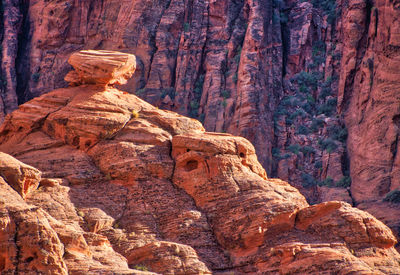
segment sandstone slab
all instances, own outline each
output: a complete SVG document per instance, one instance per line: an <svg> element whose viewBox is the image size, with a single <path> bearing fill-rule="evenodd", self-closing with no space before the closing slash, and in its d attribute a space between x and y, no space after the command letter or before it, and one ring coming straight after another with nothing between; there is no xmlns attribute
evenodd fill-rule
<svg viewBox="0 0 400 275"><path fill-rule="evenodd" d="M41 179L41 172L37 169L33 167L21 162L9 155L4 153L0 152L0 176L3 177L6 182L24 198L27 196L37 188Z"/></svg>

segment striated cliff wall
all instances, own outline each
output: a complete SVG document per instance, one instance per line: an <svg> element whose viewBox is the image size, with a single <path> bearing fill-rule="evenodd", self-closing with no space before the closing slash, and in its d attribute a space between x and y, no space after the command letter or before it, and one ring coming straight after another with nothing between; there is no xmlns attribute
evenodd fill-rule
<svg viewBox="0 0 400 275"><path fill-rule="evenodd" d="M342 175L340 160L343 150L333 157L325 157L324 165L326 173L313 174L310 166L322 161L322 151L316 146L319 134L308 142L301 140L302 146L311 144L317 151L317 157L309 160L302 153L287 151L287 147L298 142L294 136L299 124L305 124L304 120L287 123L281 127L277 113L288 106L278 106L285 96L296 94L299 87L291 84L290 79L300 72L312 71L316 74L319 82L336 73L331 56L335 54L332 45L336 39L333 25L335 22L320 5L306 2L257 0L253 1L160 1L156 3L149 1L35 1L3 0L3 21L5 26L2 41L2 77L3 113L7 113L16 108L17 104L56 88L66 86L63 77L70 67L65 61L73 51L84 49L100 49L117 50L135 54L138 59L137 75L123 88L158 106L200 119L209 131L229 132L249 138L257 149L260 161L269 173L280 176L292 181L303 181L299 166L305 166L306 172L316 178L323 179L332 174ZM272 155L278 148L283 156L288 152L292 157L289 161ZM315 89L310 92L314 102L319 96ZM317 42L321 46L316 51L312 49ZM315 53L319 59L316 65L313 60ZM335 8L331 8L330 12L336 16ZM326 123L321 122L316 132ZM294 106L293 112L297 112L298 106ZM309 121L316 115L310 114ZM315 111L315 104L309 107Z"/></svg>
<svg viewBox="0 0 400 275"><path fill-rule="evenodd" d="M348 146L351 163L352 193L355 200L359 202L383 197L387 192L400 188L399 175L400 171L399 166L398 145L400 109L399 100L400 83L399 79L400 73L400 1L350 1L344 10L343 33L344 44L338 97L340 110L345 115L345 119L349 132Z"/></svg>

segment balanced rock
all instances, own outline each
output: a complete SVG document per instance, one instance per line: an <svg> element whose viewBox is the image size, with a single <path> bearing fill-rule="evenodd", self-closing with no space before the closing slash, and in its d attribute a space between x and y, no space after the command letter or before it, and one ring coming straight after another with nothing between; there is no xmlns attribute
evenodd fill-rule
<svg viewBox="0 0 400 275"><path fill-rule="evenodd" d="M113 51L99 50L83 50L71 55L68 61L71 64L75 70L69 72L64 79L72 85L89 84L102 84L106 85L113 84L125 84L135 71L136 67L136 59L134 55L130 54Z"/></svg>

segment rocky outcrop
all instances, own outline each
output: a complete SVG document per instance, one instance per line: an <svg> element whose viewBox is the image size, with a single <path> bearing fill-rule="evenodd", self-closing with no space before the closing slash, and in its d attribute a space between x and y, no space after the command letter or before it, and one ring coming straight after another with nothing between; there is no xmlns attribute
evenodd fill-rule
<svg viewBox="0 0 400 275"><path fill-rule="evenodd" d="M64 247L50 221L51 217L41 208L26 203L16 191L11 188L3 178L0 178L0 200L1 204L0 211L0 221L1 225L0 234L0 269L2 273L21 273L28 274L37 271L46 271L55 274L68 274L68 268L63 259Z"/></svg>
<svg viewBox="0 0 400 275"><path fill-rule="evenodd" d="M4 16L2 75L10 83L2 87L4 113L8 113L17 107L17 98L20 103L54 89L67 86L62 78L70 68L66 61L73 52L83 49L117 50L136 54L138 74L124 86L124 90L137 94L148 101L159 106L201 119L208 131L226 131L249 138L256 146L261 163L270 171L273 134L272 111L282 91L282 57L283 53L281 32L280 11L282 4L278 1L255 0L242 2L222 1L160 1L156 4L151 1L129 2L108 0L101 2L91 0L80 3L70 0L62 2L41 0L33 2L16 0L7 0L3 6Z"/></svg>
<svg viewBox="0 0 400 275"><path fill-rule="evenodd" d="M269 178L257 159L253 145L245 139L227 134L207 133L198 121L171 112L158 109L135 96L109 86L84 84L80 86L58 89L27 102L7 117L0 130L0 150L42 171L42 178L39 188L32 191L25 201L5 182L0 185L0 207L5 226L1 226L0 267L2 272L22 272L52 270L56 273L107 273L132 274L149 271L163 274L262 273L278 274L283 273L300 274L320 272L334 273L339 272L375 274L397 274L400 256L393 247L397 240L388 228L369 214L342 202L331 202L310 206L297 190L284 181Z"/></svg>
<svg viewBox="0 0 400 275"><path fill-rule="evenodd" d="M66 75L65 80L71 85L94 84L102 84L106 85L113 84L125 84L132 76L136 68L136 59L134 55L121 53L117 52L100 50L96 51L90 50L85 50L72 54L68 61L75 69Z"/></svg>

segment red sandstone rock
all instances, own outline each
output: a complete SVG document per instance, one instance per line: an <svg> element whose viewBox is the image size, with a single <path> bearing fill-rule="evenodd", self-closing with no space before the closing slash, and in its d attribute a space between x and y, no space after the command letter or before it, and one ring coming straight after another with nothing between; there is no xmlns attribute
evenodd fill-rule
<svg viewBox="0 0 400 275"><path fill-rule="evenodd" d="M79 52L72 54L68 61L75 69L66 75L65 80L71 84L75 85L88 84L125 84L127 81L133 74L136 68L136 59L134 55L111 51L103 51L84 50Z"/></svg>
<svg viewBox="0 0 400 275"><path fill-rule="evenodd" d="M5 87L0 110L2 115L16 109L18 95L21 103L57 88L65 87L64 77L70 67L67 63L68 58L76 66L75 57L69 58L72 53L81 49L113 50L136 54L138 75L126 83L124 89L131 93L141 90L142 98L185 115L197 116L203 114L206 129L210 131L226 131L249 138L255 145L262 164L270 171L273 134L272 114L268 111L278 95L269 99L267 94L281 94L282 70L282 49L281 26L278 20L272 18L280 11L271 1L255 0L248 3L227 1L196 1L190 4L179 1L147 1L119 2L107 0L101 3L94 0L79 2L70 0L59 2L43 0L21 4L15 0L6 0L4 26L7 33L3 42L2 74L10 84ZM18 45L25 43L17 38L26 36L26 45L18 52ZM75 81L78 75L71 73L66 80ZM226 90L231 96L221 95ZM20 76L17 83L17 71Z"/></svg>
<svg viewBox="0 0 400 275"><path fill-rule="evenodd" d="M9 113L17 107L17 96L20 103L67 84L64 80L65 73L70 70L68 59L76 66L85 55L72 53L81 49L93 49L114 50L137 55L137 74L123 88L131 93L136 93L151 103L170 110L202 120L207 131L229 132L249 139L254 144L260 162L270 175L284 178L296 187L301 187L301 176L303 172L311 173L315 163L319 162L322 152L311 158L299 157L289 165L285 159L276 165L283 167L278 169L274 167L278 161L270 152L278 147L282 152L289 144L297 144L298 139L289 126L276 130L274 124L274 113L280 111L278 104L282 97L292 92L289 81L297 72L306 71L313 60L313 49L315 43L326 43L326 52L333 52L337 42L336 26L329 25L322 10L305 1L273 1L257 0L233 2L228 0L212 1L196 1L187 5L181 1L148 1L119 2L107 0L100 2L93 0L78 2L70 0L62 2L40 0L35 2L27 1L20 5L17 0L7 0L3 21L6 35L3 40L2 75L11 85L0 85L4 95L0 100L0 113ZM330 168L328 174L339 178L343 175L341 163L345 153L341 151L323 164ZM335 74L339 69L333 65L332 56L327 55L327 59L317 70L326 78ZM315 135L306 142L316 148L321 135ZM82 81L77 73L70 72L66 81ZM317 172L314 177L324 180L326 175ZM310 190L302 191L310 199ZM90 75L84 82L93 82ZM103 82L111 80L110 73ZM94 72L94 68L89 65L89 71ZM90 58L85 61L87 67Z"/></svg>
<svg viewBox="0 0 400 275"><path fill-rule="evenodd" d="M15 190L24 198L32 192L37 189L38 186L41 179L41 172L35 168L25 164L8 155L4 153L0 152L0 176Z"/></svg>
<svg viewBox="0 0 400 275"><path fill-rule="evenodd" d="M400 13L397 1L390 2L378 0L373 2L365 1L343 1L342 20L343 53L341 63L339 90L338 98L340 111L344 114L349 136L347 145L350 162L352 182L351 187L351 194L354 200L360 207L386 222L397 232L398 218L395 218L400 208L394 204L392 205L380 201L389 192L399 188L399 145L398 141L399 131L399 113L398 105L400 84L399 80L400 52L398 47L400 43L399 31L400 25L398 20Z"/></svg>
<svg viewBox="0 0 400 275"><path fill-rule="evenodd" d="M400 28L398 2L375 1L373 6L366 1L349 1L348 6L343 11L343 39L344 43L339 91L339 98L340 108L345 115L345 119L349 132L348 147L350 159L352 183L351 188L352 195L356 202L381 199L386 193L400 187L399 176L400 171L398 151L399 119L400 112L395 102L398 102L400 84L399 80L400 53L398 49L400 38L398 34Z"/></svg>
<svg viewBox="0 0 400 275"><path fill-rule="evenodd" d="M86 85L52 91L24 104L19 109L8 116L0 131L0 149L41 170L45 177L62 179L60 185L45 184L31 193L26 202L4 182L0 186L0 209L4 209L1 231L1 271L30 270L52 270L59 273L110 273L135 274L139 268L162 273L179 273L202 274L223 272L248 273L287 273L298 274L347 272L371 274L395 274L400 268L399 262L400 256L393 247L396 241L389 229L372 216L345 203L333 202L310 206L297 190L284 181L267 178L265 171L257 160L254 148L246 139L225 134L207 133L198 121L155 108L137 97L103 85ZM39 238L43 232L47 242L41 242ZM20 240L27 243L29 247L21 246ZM25 210L16 213L15 208Z"/></svg>
<svg viewBox="0 0 400 275"><path fill-rule="evenodd" d="M45 213L41 208L27 204L18 193L13 190L1 177L0 180L0 210L1 216L0 221L1 225L0 236L0 269L2 273L12 273L16 271L27 274L37 271L45 271L57 274L68 274L68 269L63 259L64 247L48 220Z"/></svg>
<svg viewBox="0 0 400 275"><path fill-rule="evenodd" d="M318 192L318 196L321 200L322 202L333 201L341 201L346 202L350 204L353 204L352 199L349 194L349 190L348 190L344 188L338 188L334 187L320 186L322 187L317 187Z"/></svg>

